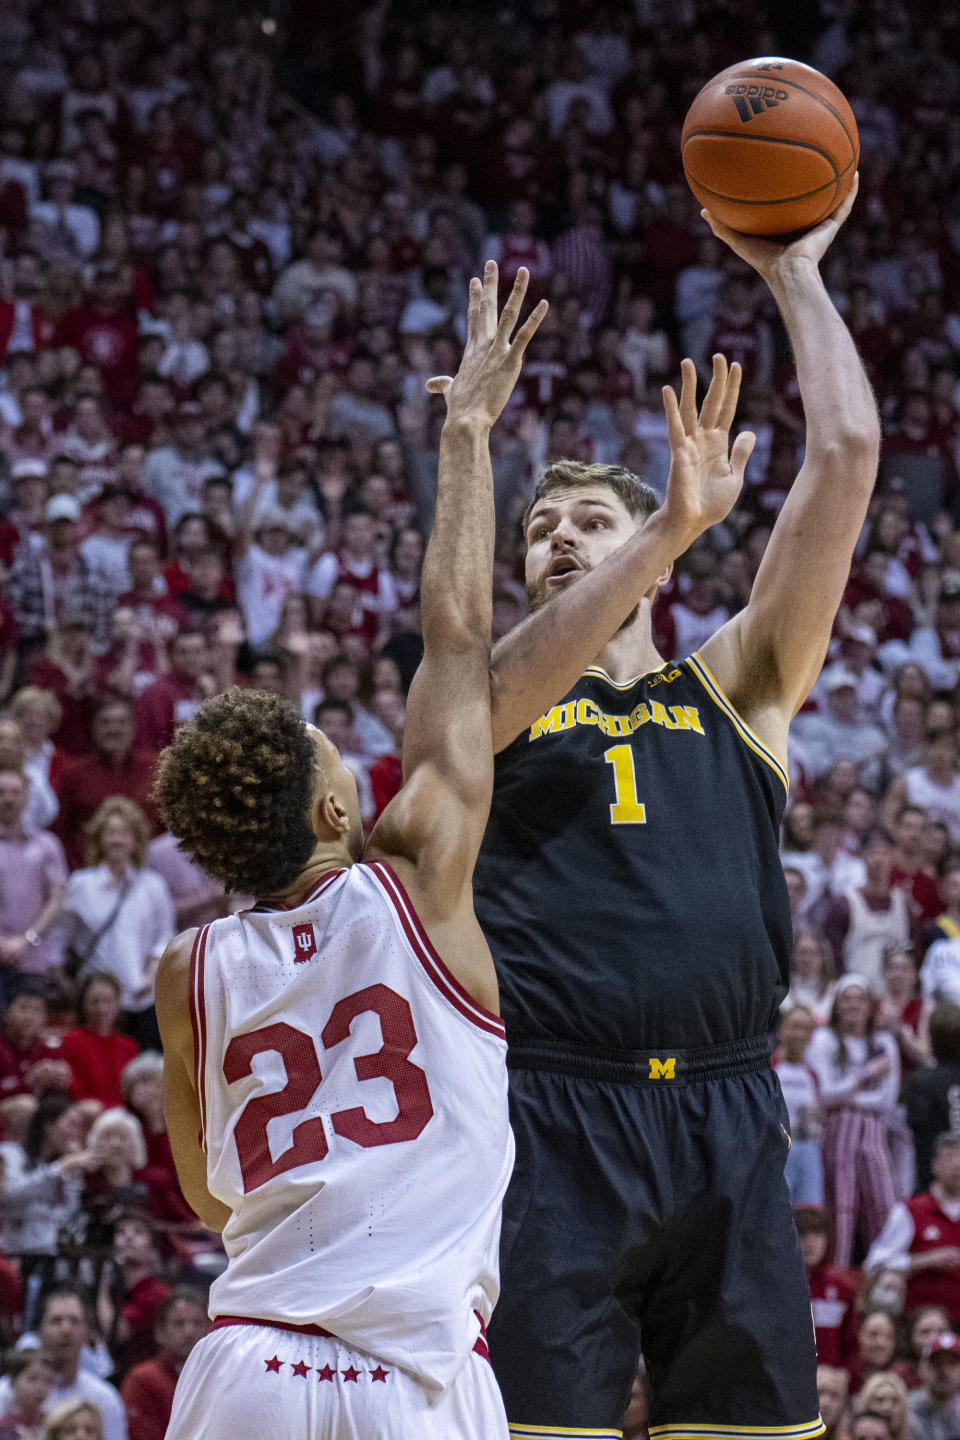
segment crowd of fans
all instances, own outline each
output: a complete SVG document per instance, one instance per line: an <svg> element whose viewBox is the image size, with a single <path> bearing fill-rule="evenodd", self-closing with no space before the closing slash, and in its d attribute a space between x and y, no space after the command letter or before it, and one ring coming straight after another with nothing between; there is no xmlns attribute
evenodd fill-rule
<svg viewBox="0 0 960 1440"><path fill-rule="evenodd" d="M525 615L520 516L542 463L560 457L624 464L663 493L670 457L659 389L688 354L705 375L715 349L744 366L740 424L758 435L739 506L685 557L654 607L661 653L685 656L741 608L803 453L803 414L784 334L763 285L709 234L679 172L679 130L688 102L711 73L750 53L792 53L833 75L850 99L861 131L861 198L824 264L827 281L862 350L884 418L881 474L823 672L792 730L783 859L795 922L794 973L775 1054L794 1133L788 1168L820 1338L823 1413L831 1440L953 1440L960 1431L960 1131L960 312L960 21L954 12L885 1L542 0L503 9L495 26L459 3L281 3L266 15L200 0L9 0L0 13L0 561L0 1327L13 1350L0 1389L0 1440L160 1437L178 1368L205 1326L203 1287L223 1255L190 1215L177 1186L163 1121L152 980L169 937L249 902L221 892L158 828L150 794L155 756L208 696L240 683L281 693L326 731L355 773L368 826L398 788L404 695L419 658L418 575L432 512L443 402L423 382L456 369L470 275L493 256L506 290L522 263L552 306L492 442L498 518L495 632L502 635ZM638 1384L627 1428L642 1432L642 1385Z"/></svg>

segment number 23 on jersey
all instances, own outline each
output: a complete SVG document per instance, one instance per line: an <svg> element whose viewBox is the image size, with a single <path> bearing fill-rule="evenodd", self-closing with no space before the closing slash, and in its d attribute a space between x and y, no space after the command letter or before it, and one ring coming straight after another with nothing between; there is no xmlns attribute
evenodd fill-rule
<svg viewBox="0 0 960 1440"><path fill-rule="evenodd" d="M283 1021L232 1037L223 1060L223 1073L229 1085L253 1073L253 1057L270 1052L279 1053L286 1071L286 1085L279 1091L252 1096L244 1107L234 1131L245 1194L289 1170L323 1160L330 1150L323 1118L317 1114L294 1127L291 1146L273 1159L267 1134L270 1120L306 1109L324 1078L314 1036ZM328 1118L335 1134L364 1148L412 1141L422 1133L434 1112L425 1072L408 1058L418 1041L409 1002L386 985L376 983L338 1001L320 1035L322 1050L331 1051L349 1037L354 1019L371 1012L378 1016L383 1043L378 1051L356 1057L353 1064L359 1081L383 1078L393 1084L398 1114L390 1121L372 1121L361 1105L332 1113Z"/></svg>

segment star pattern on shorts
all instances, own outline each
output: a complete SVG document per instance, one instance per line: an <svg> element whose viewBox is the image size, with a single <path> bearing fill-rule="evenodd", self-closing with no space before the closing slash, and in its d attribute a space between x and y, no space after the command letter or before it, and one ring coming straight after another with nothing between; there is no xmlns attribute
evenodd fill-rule
<svg viewBox="0 0 960 1440"><path fill-rule="evenodd" d="M357 1383L360 1372L352 1365L345 1370L340 1372L343 1376L345 1381Z"/></svg>
<svg viewBox="0 0 960 1440"><path fill-rule="evenodd" d="M375 1382L379 1381L385 1383L386 1379L389 1374L380 1364L370 1373L371 1381Z"/></svg>
<svg viewBox="0 0 960 1440"><path fill-rule="evenodd" d="M305 1379L308 1372L312 1367L308 1366L301 1358L296 1364L291 1367L294 1375Z"/></svg>
<svg viewBox="0 0 960 1440"><path fill-rule="evenodd" d="M281 1368L284 1363L275 1355L273 1358L265 1361L266 1371L269 1372L279 1374Z"/></svg>
<svg viewBox="0 0 960 1440"><path fill-rule="evenodd" d="M326 1381L333 1381L336 1371L327 1364L322 1367L317 1369L318 1378L321 1382Z"/></svg>

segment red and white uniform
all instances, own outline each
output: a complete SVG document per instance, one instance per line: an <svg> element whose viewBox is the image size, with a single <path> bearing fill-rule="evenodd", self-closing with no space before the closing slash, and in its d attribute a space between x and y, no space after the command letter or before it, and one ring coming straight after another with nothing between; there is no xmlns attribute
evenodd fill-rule
<svg viewBox="0 0 960 1440"><path fill-rule="evenodd" d="M223 1234L229 1265L210 1290L210 1314L222 1324L195 1348L183 1372L167 1440L204 1435L240 1440L273 1431L294 1440L322 1433L326 1440L354 1437L507 1437L501 1399L484 1353L483 1331L497 1297L500 1209L515 1155L507 1108L506 1047L502 1022L466 994L435 953L393 869L379 861L328 874L307 902L293 911L259 909L216 921L198 931L190 970L197 1073L209 1192L233 1212Z"/></svg>

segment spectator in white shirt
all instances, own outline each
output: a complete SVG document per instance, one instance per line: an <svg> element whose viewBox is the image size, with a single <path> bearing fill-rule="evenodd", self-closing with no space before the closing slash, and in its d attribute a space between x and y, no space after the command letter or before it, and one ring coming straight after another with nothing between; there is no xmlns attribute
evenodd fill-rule
<svg viewBox="0 0 960 1440"><path fill-rule="evenodd" d="M161 955L175 931L175 912L168 886L158 873L145 867L149 827L143 812L131 800L116 795L104 801L86 827L87 867L74 872L68 879L65 908L70 929L70 945L81 956L80 977L93 970L104 970L115 976L121 985L125 1027L143 1049L161 1049L153 1004L155 974Z"/></svg>
<svg viewBox="0 0 960 1440"><path fill-rule="evenodd" d="M856 1232L860 1229L869 1244L878 1236L897 1197L886 1127L895 1110L899 1090L900 1066L897 1044L888 1033L875 1031L876 998L866 978L850 973L839 980L829 1023L815 1032L807 1053L808 1061L817 1074L824 1113L823 1156L826 1200L835 1222L834 1264L843 1268L850 1266Z"/></svg>
<svg viewBox="0 0 960 1440"><path fill-rule="evenodd" d="M290 593L303 591L308 557L306 548L296 544L287 515L281 510L259 511L260 501L272 477L267 467L260 464L255 479L254 487L240 508L234 540L235 574L238 601L245 619L248 641L255 647L263 644L272 637L279 627L285 602Z"/></svg>
<svg viewBox="0 0 960 1440"><path fill-rule="evenodd" d="M0 719L0 769L20 772L25 775L28 785L26 806L22 818L22 825L27 832L44 830L53 823L59 811L59 802L46 775L35 767L27 768L27 755L23 731L15 718Z"/></svg>
<svg viewBox="0 0 960 1440"><path fill-rule="evenodd" d="M857 763L863 783L872 786L881 777L882 763L887 747L887 738L878 725L857 719L859 677L842 664L836 664L824 671L820 682L826 701L826 711L797 715L792 728L803 744L810 769L809 779L816 781L827 773L837 758L849 758Z"/></svg>
<svg viewBox="0 0 960 1440"><path fill-rule="evenodd" d="M29 214L36 245L48 259L60 258L71 259L78 263L89 259L98 248L100 240L100 223L95 211L88 206L74 203L76 168L71 160L54 160L44 170L44 179L47 185L48 199L30 206Z"/></svg>
<svg viewBox="0 0 960 1440"><path fill-rule="evenodd" d="M841 812L830 809L815 810L812 820L811 848L805 851L784 850L781 855L783 865L797 870L803 874L807 888L798 913L808 924L821 917L829 901L864 883L866 879L866 866L862 860L849 854L842 846L846 823Z"/></svg>
<svg viewBox="0 0 960 1440"><path fill-rule="evenodd" d="M805 1005L796 1005L784 1014L780 1025L777 1048L773 1060L790 1120L791 1142L784 1173L793 1205L822 1205L824 1197L823 1171L819 1145L820 1123L819 1084L816 1074L806 1061L805 1055L816 1027L815 1017Z"/></svg>
<svg viewBox="0 0 960 1440"><path fill-rule="evenodd" d="M810 927L801 925L794 933L790 988L781 1006L784 1015L797 1006L810 1011L817 1025L826 1024L832 1007L835 991L834 964L829 945L819 932Z"/></svg>
<svg viewBox="0 0 960 1440"><path fill-rule="evenodd" d="M67 1400L84 1400L96 1405L102 1417L104 1440L127 1440L127 1424L125 1408L117 1390L81 1363L81 1353L91 1337L91 1318L81 1289L67 1284L50 1289L44 1299L39 1329L40 1346L54 1373L54 1381L43 1408L47 1414L56 1406ZM12 1391L9 1380L4 1377L0 1382L0 1414L9 1412Z"/></svg>

